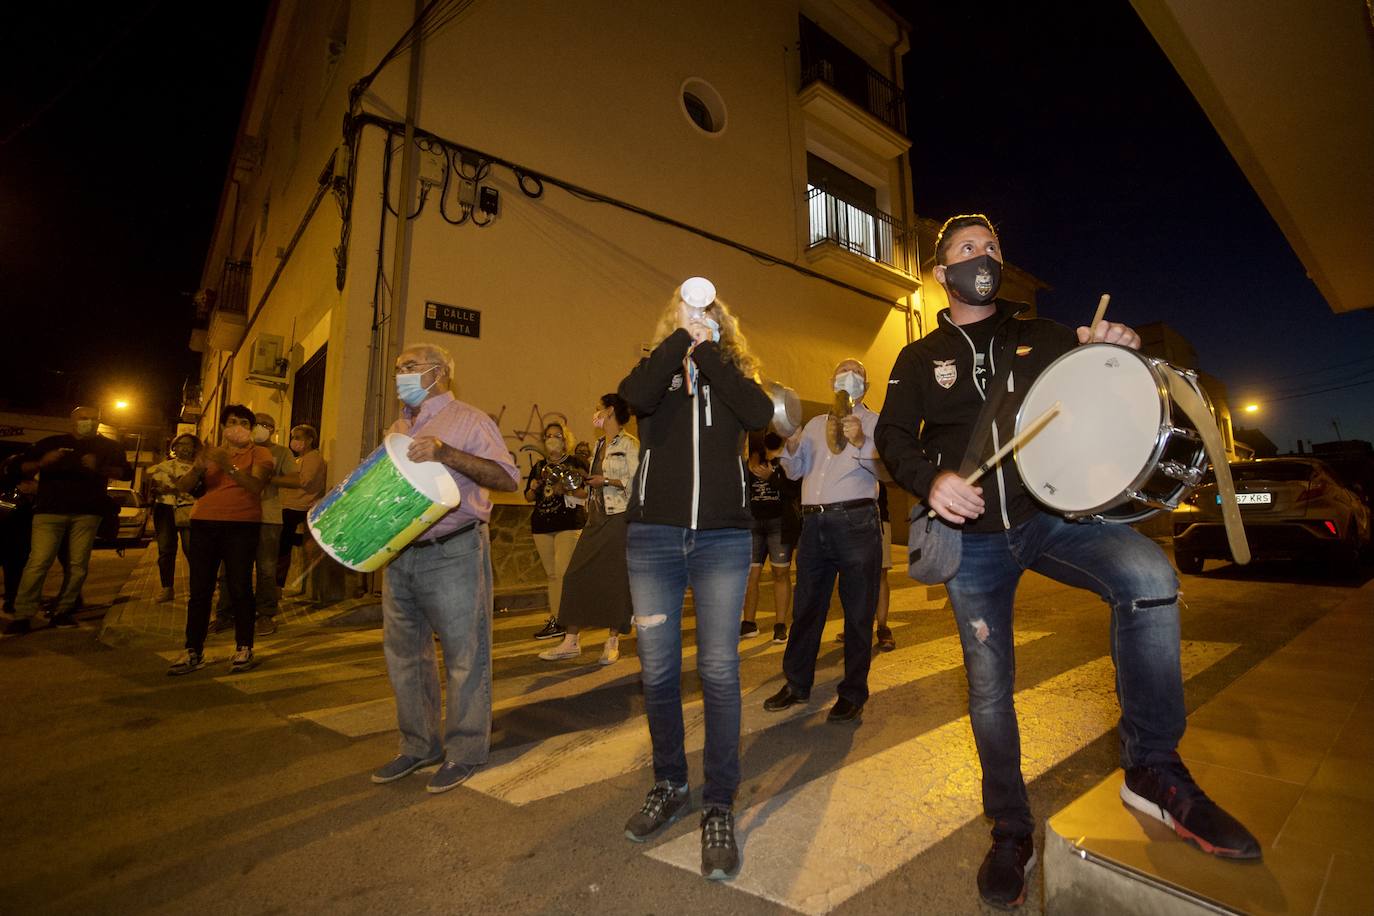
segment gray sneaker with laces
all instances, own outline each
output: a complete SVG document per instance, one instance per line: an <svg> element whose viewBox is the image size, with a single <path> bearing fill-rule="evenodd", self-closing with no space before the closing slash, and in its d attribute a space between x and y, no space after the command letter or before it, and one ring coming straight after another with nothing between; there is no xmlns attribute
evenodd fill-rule
<svg viewBox="0 0 1374 916"><path fill-rule="evenodd" d="M730 809L723 807L710 807L703 812L701 824L701 874L709 880L724 880L732 878L739 872L740 857L734 834L733 814Z"/></svg>
<svg viewBox="0 0 1374 916"><path fill-rule="evenodd" d="M203 654L195 650L188 649L183 656L170 666L167 672L168 676L181 676L200 669L205 665Z"/></svg>
<svg viewBox="0 0 1374 916"><path fill-rule="evenodd" d="M678 787L665 780L655 784L648 793L642 808L628 820L625 829L626 837L635 842L644 842L677 820L690 809L690 790L686 784Z"/></svg>

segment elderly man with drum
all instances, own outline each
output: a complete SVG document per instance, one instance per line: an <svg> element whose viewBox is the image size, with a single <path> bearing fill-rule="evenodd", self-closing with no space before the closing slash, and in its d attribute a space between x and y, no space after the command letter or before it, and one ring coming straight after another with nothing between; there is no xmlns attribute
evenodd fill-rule
<svg viewBox="0 0 1374 916"><path fill-rule="evenodd" d="M1103 341L1138 350L1140 337L1123 325L1102 321L1074 330L1044 319L1018 320L1022 306L996 298L1004 255L988 218L975 214L947 220L937 240L934 274L951 303L929 335L905 347L895 363L875 435L880 453L898 484L923 498L940 519L960 530L962 557L947 586L963 646L972 726L983 774L983 812L993 822L991 847L978 873L979 893L987 903L1006 908L1024 902L1026 877L1036 861L1014 701L1013 601L1017 585L1026 568L1096 593L1111 607L1110 629L1121 711L1119 726L1124 783L1121 796L1131 806L1161 820L1204 851L1226 858L1255 859L1262 854L1253 836L1198 788L1175 750L1187 724L1181 670L1177 576L1156 544L1127 525L1073 523L1034 502L1012 461L1004 461L981 478L981 487L968 484L958 471L981 462L1010 439L1019 402L1041 371L1077 345Z"/></svg>
<svg viewBox="0 0 1374 916"><path fill-rule="evenodd" d="M521 481L497 426L486 413L456 399L451 392L453 370L451 357L440 346L410 344L396 359L396 389L403 406L402 416L388 431L413 437L407 456L415 462L438 462L447 468L461 493L461 502L400 553L386 569L383 596L384 655L395 695L401 743L398 756L371 775L374 783L391 783L434 763L443 762L426 787L434 794L455 788L487 759L490 740L491 706L491 631L492 573L487 525L492 505L488 490L515 491ZM434 646L435 634L440 639L447 673L446 708L441 729L439 687Z"/></svg>

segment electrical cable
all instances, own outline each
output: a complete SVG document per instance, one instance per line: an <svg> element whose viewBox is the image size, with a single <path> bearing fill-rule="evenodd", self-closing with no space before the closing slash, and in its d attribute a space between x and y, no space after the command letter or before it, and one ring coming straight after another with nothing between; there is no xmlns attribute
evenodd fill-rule
<svg viewBox="0 0 1374 916"><path fill-rule="evenodd" d="M543 184L556 186L573 196L586 201L615 207L745 253L764 263L783 267L894 308L894 302L882 296L732 239L637 205L606 195L456 142L416 126L414 136L427 138L458 152L466 152L490 164L498 164L518 175L525 175ZM356 115L356 120L365 124L372 124L392 133L401 128L400 123L369 113Z"/></svg>

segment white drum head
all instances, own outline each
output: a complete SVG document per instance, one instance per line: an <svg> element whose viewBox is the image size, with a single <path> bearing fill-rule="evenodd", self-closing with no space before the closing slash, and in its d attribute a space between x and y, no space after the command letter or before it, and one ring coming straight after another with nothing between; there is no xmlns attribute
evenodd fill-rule
<svg viewBox="0 0 1374 916"><path fill-rule="evenodd" d="M1061 411L1015 452L1015 460L1028 491L1045 506L1063 513L1089 514L1118 505L1151 461L1165 417L1159 382L1147 362L1131 350L1111 344L1092 344L1079 347L1054 361L1033 384L1017 416L1017 433L1057 401Z"/></svg>
<svg viewBox="0 0 1374 916"><path fill-rule="evenodd" d="M453 508L459 505L461 498L458 486L445 466L433 461L415 462L408 459L407 452L412 441L411 437L398 433L390 433L385 437L384 442L389 457L409 483L433 502L444 507Z"/></svg>

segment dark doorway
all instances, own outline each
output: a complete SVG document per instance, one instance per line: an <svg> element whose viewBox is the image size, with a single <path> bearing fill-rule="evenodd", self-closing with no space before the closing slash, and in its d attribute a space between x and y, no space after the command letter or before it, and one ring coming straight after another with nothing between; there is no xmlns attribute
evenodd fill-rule
<svg viewBox="0 0 1374 916"><path fill-rule="evenodd" d="M304 423L312 425L316 430L320 429L325 383L327 344L325 344L303 364L295 374L293 386L291 422L293 426Z"/></svg>

